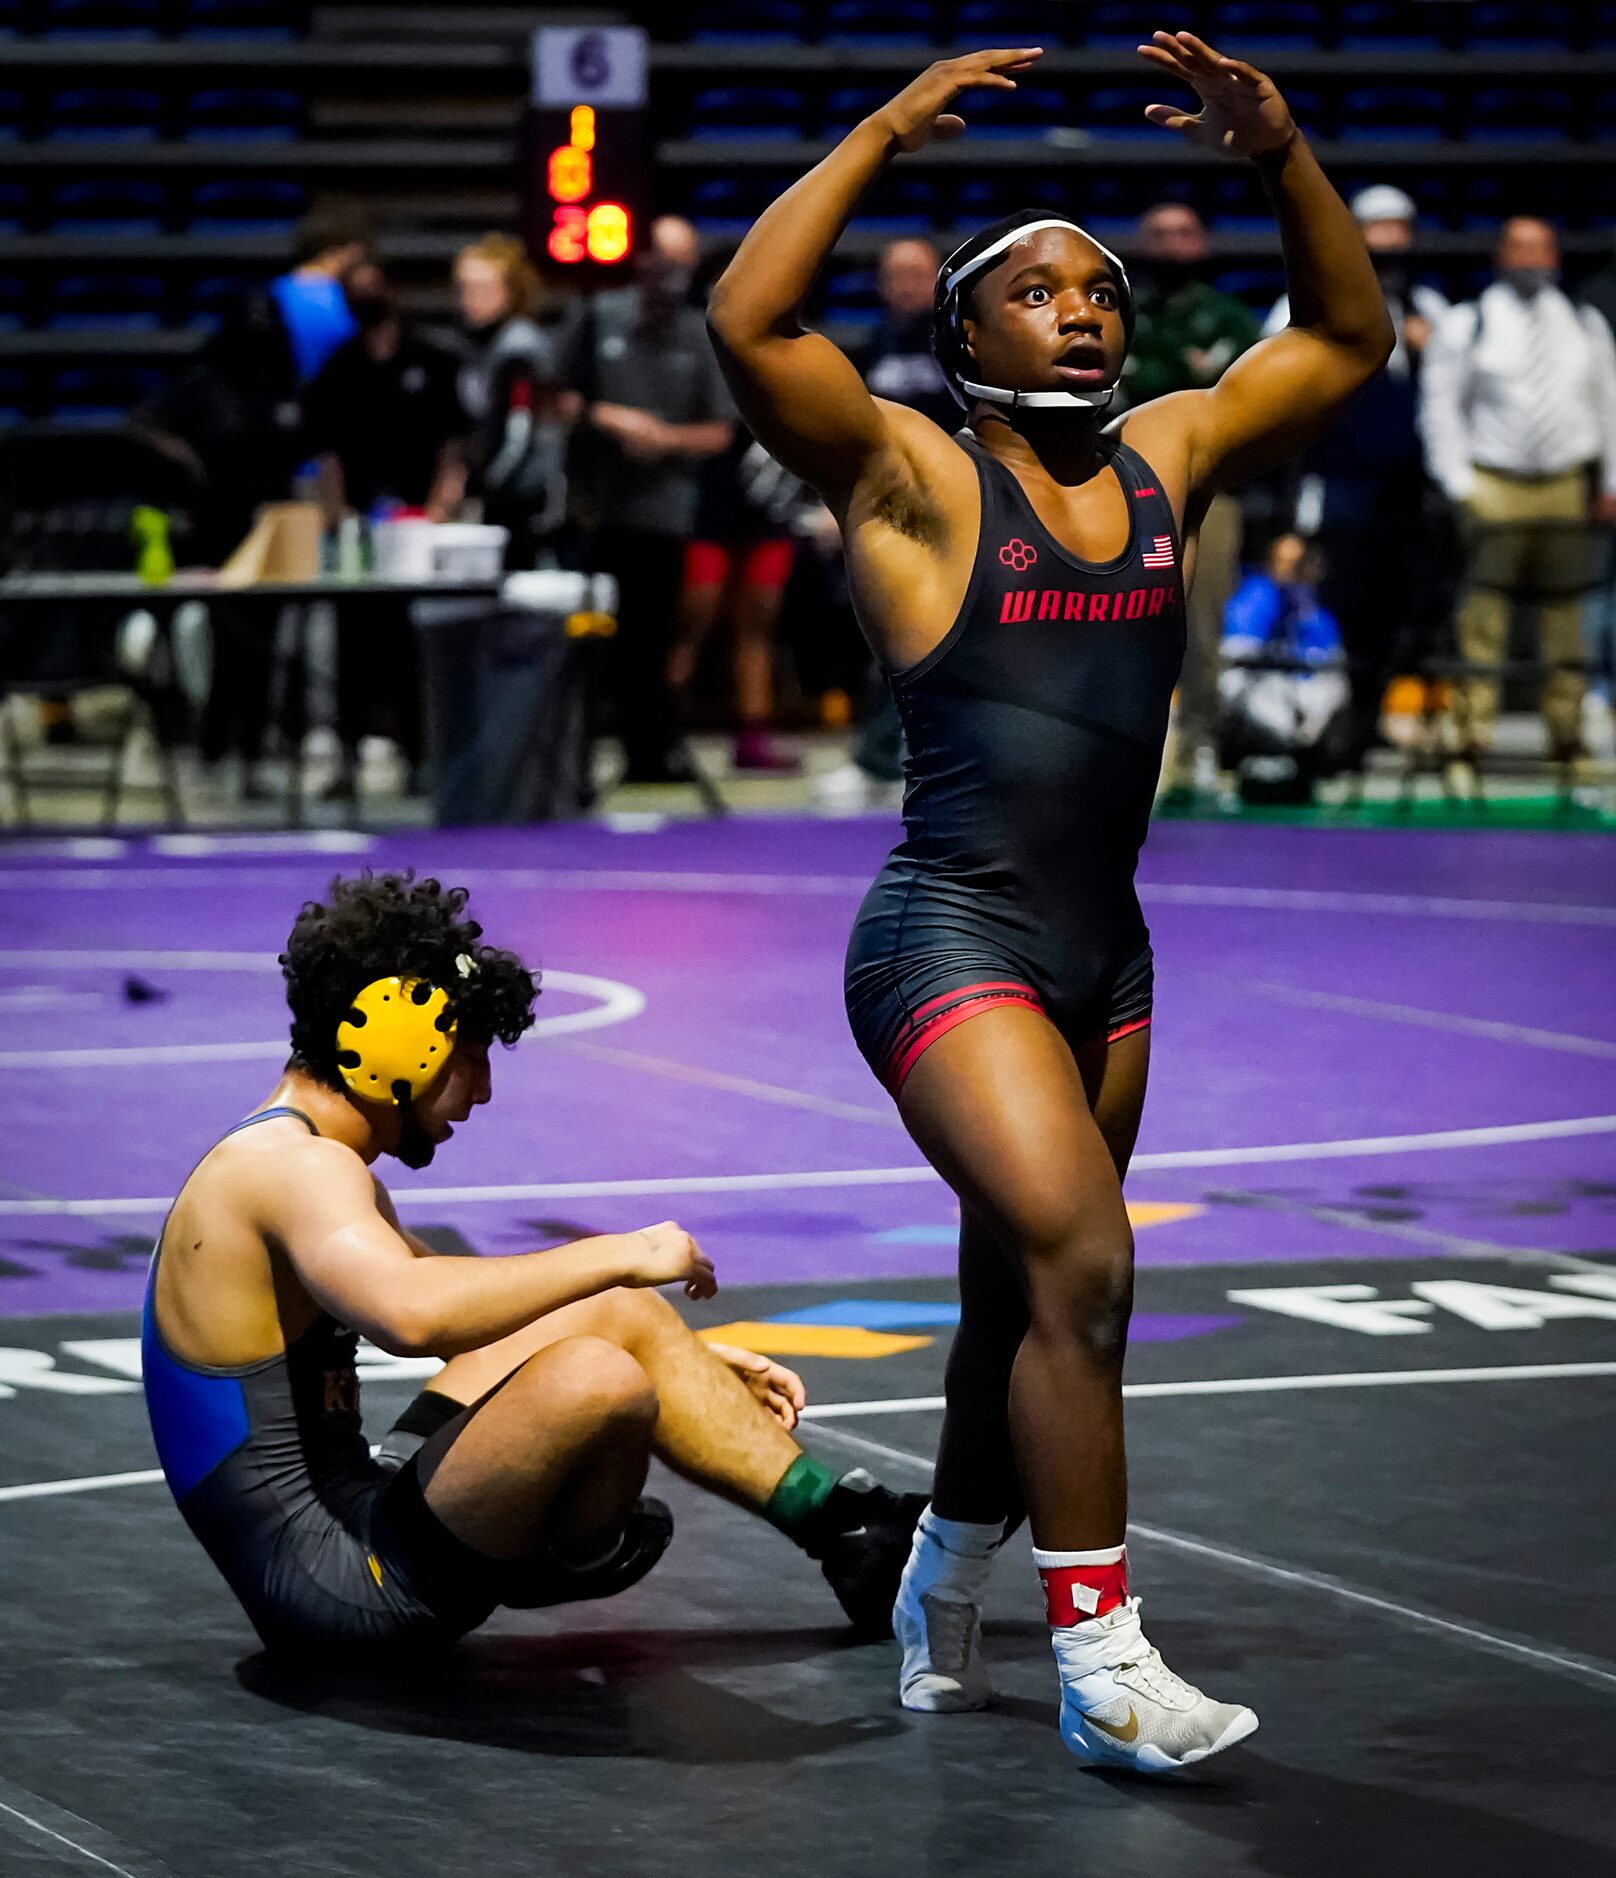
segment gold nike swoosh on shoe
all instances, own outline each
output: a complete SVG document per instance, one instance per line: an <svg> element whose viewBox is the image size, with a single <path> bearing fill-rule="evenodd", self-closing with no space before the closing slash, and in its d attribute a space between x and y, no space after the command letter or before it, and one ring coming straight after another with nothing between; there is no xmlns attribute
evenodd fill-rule
<svg viewBox="0 0 1616 1878"><path fill-rule="evenodd" d="M1139 1722L1136 1712L1130 1707L1126 1724L1112 1724L1092 1715L1085 1716L1085 1721L1120 1742L1129 1743L1135 1740L1139 1733Z"/></svg>

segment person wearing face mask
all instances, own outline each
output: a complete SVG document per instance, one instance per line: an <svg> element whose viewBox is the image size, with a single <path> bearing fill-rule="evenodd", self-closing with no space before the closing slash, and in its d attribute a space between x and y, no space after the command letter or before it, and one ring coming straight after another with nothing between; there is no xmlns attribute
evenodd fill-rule
<svg viewBox="0 0 1616 1878"><path fill-rule="evenodd" d="M1461 658L1479 667L1495 667L1505 658L1513 594L1558 585L1573 523L1616 521L1616 343L1604 318L1591 307L1578 308L1558 289L1559 245L1555 230L1543 220L1517 216L1503 225L1495 255L1495 279L1474 302L1454 308L1437 326L1424 354L1419 417L1429 471L1455 506L1471 551L1465 593L1455 621ZM1574 592L1537 605L1541 657L1548 668L1540 698L1551 760L1567 764L1581 753L1581 599ZM1472 764L1491 744L1498 706L1497 678L1478 670L1455 685L1452 725L1459 781L1473 782Z"/></svg>
<svg viewBox="0 0 1616 1878"><path fill-rule="evenodd" d="M495 232L464 248L457 257L454 274L463 358L457 388L471 425L469 493L480 499L483 521L510 529L508 565L528 568L547 555L566 518L566 439L574 405L561 386L561 341L534 318L542 284L520 239Z"/></svg>
<svg viewBox="0 0 1616 1878"><path fill-rule="evenodd" d="M636 259L634 285L597 294L580 321L567 381L581 399L580 435L573 461L576 513L590 533L589 559L618 580L617 632L611 642L608 672L625 759L624 782L675 782L694 777L679 732L668 672L670 644L679 615L686 544L694 535L700 490L699 464L726 451L734 436L733 409L699 311L689 301L700 252L695 229L680 217L663 216L652 224L648 246Z"/></svg>
<svg viewBox="0 0 1616 1878"><path fill-rule="evenodd" d="M456 363L448 353L419 335L405 314L395 289L375 263L358 266L346 282L346 297L358 331L329 358L304 398L306 439L317 455L320 496L328 527L335 527L347 514L369 514L380 503L393 501L442 521L453 514L465 489L465 416L458 393Z"/></svg>
<svg viewBox="0 0 1616 1878"><path fill-rule="evenodd" d="M1429 562L1429 530L1425 514L1426 479L1417 422L1420 365L1431 333L1449 310L1444 296L1412 276L1411 261L1418 211L1403 190L1382 183L1359 191L1349 202L1376 269L1397 339L1387 369L1361 391L1330 430L1300 460L1295 527L1321 550L1320 603L1339 620L1347 656L1351 697L1339 751L1342 764L1356 769L1378 737L1381 702L1398 654L1420 612L1421 565ZM1263 327L1265 338L1290 324L1289 296L1280 296Z"/></svg>
<svg viewBox="0 0 1616 1878"><path fill-rule="evenodd" d="M1120 394L1133 406L1177 392L1208 389L1258 337L1257 320L1243 302L1211 286L1206 278L1212 250L1201 218L1188 203L1164 202L1147 211L1140 221L1136 244L1142 275L1135 345L1125 365ZM1224 610L1238 579L1242 516L1237 498L1222 495L1212 502L1201 525L1194 580L1188 596L1186 657L1177 696L1175 731L1163 780L1166 800L1182 802L1215 786L1214 746L1219 712L1218 683Z"/></svg>

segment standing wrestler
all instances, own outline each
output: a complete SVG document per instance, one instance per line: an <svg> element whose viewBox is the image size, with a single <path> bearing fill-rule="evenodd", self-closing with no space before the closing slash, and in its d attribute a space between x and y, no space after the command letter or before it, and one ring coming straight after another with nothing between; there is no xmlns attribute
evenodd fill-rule
<svg viewBox="0 0 1616 1878"><path fill-rule="evenodd" d="M673 1222L521 1256L442 1258L404 1228L371 1165L385 1155L420 1168L490 1094L490 1045L515 1042L531 1024L536 982L514 955L484 944L461 889L388 874L335 883L328 902L305 905L282 958L292 1016L290 1061L276 1089L205 1156L183 1186L157 1240L143 1319L143 1368L149 1415L164 1474L184 1516L270 1648L391 1658L454 1640L503 1604L520 1608L614 1595L648 1573L672 1537L668 1508L639 1494L652 1453L691 1480L764 1516L817 1560L855 1625L884 1635L920 1497L892 1495L858 1470L839 1477L791 1439L803 1391L793 1373L749 1352L701 1343L654 1287L679 1284L696 1299L715 1293L712 1263ZM445 1359L373 1457L362 1433L355 1352L360 1331L388 1352Z"/></svg>
<svg viewBox="0 0 1616 1878"><path fill-rule="evenodd" d="M1215 495L1282 460L1321 430L1387 359L1392 332L1362 238L1267 77L1186 34L1157 34L1143 57L1199 94L1198 114L1154 104L1149 120L1256 165L1279 221L1292 304L1292 327L1243 355L1214 387L1167 396L1104 422L1131 333L1130 287L1116 258L1064 217L1026 212L981 232L944 261L936 294L935 345L969 423L954 439L916 412L872 397L842 354L799 317L815 278L865 191L897 154L961 132L952 102L968 88L1010 88L1037 50L996 50L938 62L853 132L758 220L714 292L709 318L745 419L772 452L819 488L841 524L858 616L896 691L909 742L905 836L867 896L850 941L846 990L855 1037L919 1146L961 1199L961 1326L948 1363L946 1409L932 1502L921 1521L896 1609L905 1706L922 1710L981 1707L990 1695L977 1622L989 1564L1025 1496L1062 1688L1061 1735L1078 1759L1164 1771L1201 1759L1252 1732L1251 1711L1213 1701L1169 1671L1144 1637L1126 1576L1122 1371L1131 1296L1132 1242L1121 1187L1141 1115L1150 1037L1152 957L1133 884L1184 642L1183 590L1199 521Z"/></svg>

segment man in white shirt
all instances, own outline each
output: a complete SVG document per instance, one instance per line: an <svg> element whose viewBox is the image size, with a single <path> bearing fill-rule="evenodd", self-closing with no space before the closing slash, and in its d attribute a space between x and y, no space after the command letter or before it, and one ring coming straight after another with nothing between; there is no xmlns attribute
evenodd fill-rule
<svg viewBox="0 0 1616 1878"><path fill-rule="evenodd" d="M1505 658L1512 596L1538 595L1541 658L1549 668L1541 700L1552 760L1569 761L1579 752L1582 689L1581 599L1573 569L1587 538L1577 524L1616 521L1616 344L1604 319L1591 308L1577 309L1558 288L1559 248L1555 231L1544 221L1520 216L1504 224L1495 258L1496 279L1475 302L1455 308L1440 322L1427 348L1421 385L1420 422L1429 472L1455 504L1472 551L1466 591L1456 619L1461 657L1480 666L1495 666ZM1461 753L1468 758L1486 749L1499 705L1495 677L1464 677L1454 690L1454 725Z"/></svg>

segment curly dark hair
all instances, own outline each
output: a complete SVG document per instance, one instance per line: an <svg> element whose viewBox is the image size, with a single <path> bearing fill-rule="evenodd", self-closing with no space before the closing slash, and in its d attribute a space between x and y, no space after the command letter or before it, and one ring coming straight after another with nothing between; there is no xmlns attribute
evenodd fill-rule
<svg viewBox="0 0 1616 1878"><path fill-rule="evenodd" d="M280 959L291 1013L292 1064L333 1087L342 1087L337 1061L337 1030L358 992L375 980L394 974L425 979L449 992L451 1013L469 1037L513 1045L533 1023L538 981L513 952L481 944L482 925L463 916L469 893L462 887L445 888L436 878L416 879L414 872L375 873L368 870L358 877L333 879L325 902L309 901L302 907ZM468 977L457 963L464 954L476 968Z"/></svg>

